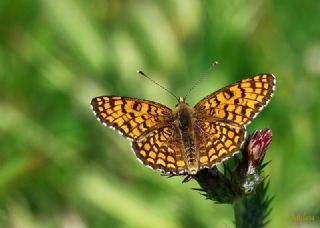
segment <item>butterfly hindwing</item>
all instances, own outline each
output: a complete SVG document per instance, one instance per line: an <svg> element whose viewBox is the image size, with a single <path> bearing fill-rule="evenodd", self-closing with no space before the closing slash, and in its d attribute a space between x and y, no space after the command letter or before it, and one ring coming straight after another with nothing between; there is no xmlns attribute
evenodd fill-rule
<svg viewBox="0 0 320 228"><path fill-rule="evenodd" d="M183 152L182 140L177 128L174 124L170 124L170 125L154 130L141 140L132 142L132 148L137 157L143 164L152 168L153 169L157 169L166 174L181 174L187 172L186 164L185 164L183 156L184 150Z"/></svg>
<svg viewBox="0 0 320 228"><path fill-rule="evenodd" d="M152 129L157 127L157 126L165 123L171 120L172 110L163 105L159 104L155 102L145 100L126 97L114 96L100 96L92 99L91 104L92 108L96 115L99 121L100 121L105 125L109 127L114 128L120 132L124 136L132 140L135 140L147 133Z"/></svg>
<svg viewBox="0 0 320 228"><path fill-rule="evenodd" d="M231 156L239 151L245 137L245 131L244 127L235 125L230 125L226 123L222 122L210 122L198 120L195 124L195 137L197 142L199 154L199 158L200 168L211 167L216 164Z"/></svg>

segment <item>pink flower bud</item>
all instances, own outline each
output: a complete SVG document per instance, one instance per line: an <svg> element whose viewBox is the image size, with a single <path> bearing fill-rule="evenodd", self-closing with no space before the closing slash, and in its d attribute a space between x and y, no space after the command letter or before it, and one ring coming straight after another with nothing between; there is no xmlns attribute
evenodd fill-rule
<svg viewBox="0 0 320 228"><path fill-rule="evenodd" d="M264 154L266 150L272 139L272 132L268 129L266 128L260 131L256 131L252 134L248 140L245 150L247 158L248 156L249 162L255 163L259 161Z"/></svg>

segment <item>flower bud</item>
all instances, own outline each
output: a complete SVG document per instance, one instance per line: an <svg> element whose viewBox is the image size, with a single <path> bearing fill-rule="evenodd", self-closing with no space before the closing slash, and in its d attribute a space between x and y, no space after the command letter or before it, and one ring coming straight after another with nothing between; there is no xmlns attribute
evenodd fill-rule
<svg viewBox="0 0 320 228"><path fill-rule="evenodd" d="M256 131L252 134L248 140L248 142L245 149L245 154L248 159L249 163L257 163L263 156L266 150L272 139L272 132L268 129L266 128L260 131Z"/></svg>

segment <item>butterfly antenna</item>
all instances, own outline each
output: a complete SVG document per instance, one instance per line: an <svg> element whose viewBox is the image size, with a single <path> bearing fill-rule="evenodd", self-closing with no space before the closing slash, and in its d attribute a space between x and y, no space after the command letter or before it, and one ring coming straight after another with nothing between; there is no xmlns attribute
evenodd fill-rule
<svg viewBox="0 0 320 228"><path fill-rule="evenodd" d="M184 97L184 99L185 101L187 97L190 93L203 79L208 76L208 73L211 72L218 63L217 61L216 61L212 63L209 69L209 71L210 72L206 73L196 81L196 84L195 82L193 86L192 86Z"/></svg>
<svg viewBox="0 0 320 228"><path fill-rule="evenodd" d="M174 97L179 101L179 98L172 92L157 82L145 74L143 71L139 70L136 72L143 76L147 78L160 87L166 91Z"/></svg>

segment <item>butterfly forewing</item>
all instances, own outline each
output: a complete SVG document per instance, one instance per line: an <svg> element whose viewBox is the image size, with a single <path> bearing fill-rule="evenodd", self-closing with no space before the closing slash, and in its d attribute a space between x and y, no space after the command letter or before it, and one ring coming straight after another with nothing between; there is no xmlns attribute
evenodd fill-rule
<svg viewBox="0 0 320 228"><path fill-rule="evenodd" d="M96 115L99 121L100 121L105 125L116 129L123 135L133 140L136 140L148 133L152 129L156 128L162 125L166 125L167 122L172 121L172 110L163 105L159 104L155 102L145 100L126 97L114 96L103 96L92 99L91 104L92 108Z"/></svg>
<svg viewBox="0 0 320 228"><path fill-rule="evenodd" d="M207 117L223 120L227 122L233 123L241 125L245 125L249 123L269 101L274 92L275 84L275 77L271 74L261 74L247 79L241 80L223 88L209 95L196 104L194 107L199 117Z"/></svg>

